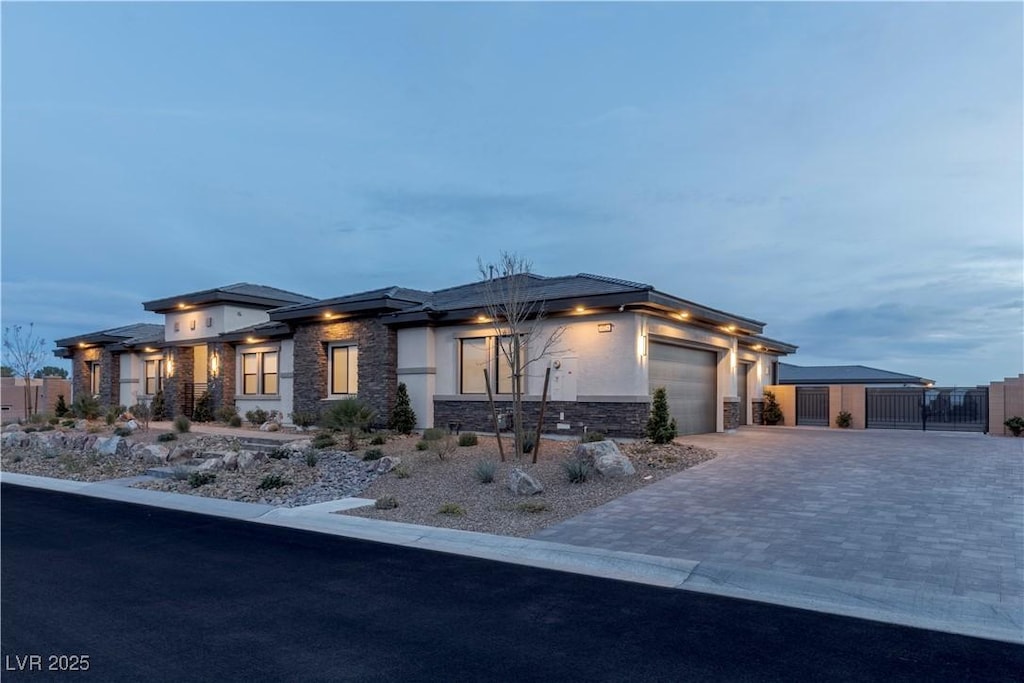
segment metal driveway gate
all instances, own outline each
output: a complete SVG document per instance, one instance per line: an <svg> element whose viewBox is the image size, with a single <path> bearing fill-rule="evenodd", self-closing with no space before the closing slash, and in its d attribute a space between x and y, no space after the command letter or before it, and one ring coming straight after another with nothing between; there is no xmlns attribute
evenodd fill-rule
<svg viewBox="0 0 1024 683"><path fill-rule="evenodd" d="M988 387L965 388L951 387L932 387L928 388L866 388L866 428L935 430L954 431L986 432L988 420Z"/></svg>
<svg viewBox="0 0 1024 683"><path fill-rule="evenodd" d="M797 386L796 391L796 424L808 426L829 426L829 387L803 387Z"/></svg>

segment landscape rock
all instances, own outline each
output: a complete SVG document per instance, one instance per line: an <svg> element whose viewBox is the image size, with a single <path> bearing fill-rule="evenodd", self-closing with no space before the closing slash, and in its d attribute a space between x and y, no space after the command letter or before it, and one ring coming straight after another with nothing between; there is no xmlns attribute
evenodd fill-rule
<svg viewBox="0 0 1024 683"><path fill-rule="evenodd" d="M236 452L228 452L222 459L223 465L225 470L234 470L238 469L238 464L239 454Z"/></svg>
<svg viewBox="0 0 1024 683"><path fill-rule="evenodd" d="M167 463L174 464L190 461L194 458L196 454L195 449L187 445L181 444L172 449L167 458Z"/></svg>
<svg viewBox="0 0 1024 683"><path fill-rule="evenodd" d="M572 456L589 464L594 465L597 458L604 455L622 455L615 441L610 440L578 444L573 451Z"/></svg>
<svg viewBox="0 0 1024 683"><path fill-rule="evenodd" d="M24 447L28 445L30 441L29 435L19 430L2 433L4 434L0 438L0 444L4 448L15 448Z"/></svg>
<svg viewBox="0 0 1024 683"><path fill-rule="evenodd" d="M237 465L238 469L242 471L252 469L267 458L264 453L249 451L242 451L238 454Z"/></svg>
<svg viewBox="0 0 1024 683"><path fill-rule="evenodd" d="M137 451L139 457L146 463L165 463L169 454L169 449L159 445L152 444L145 445Z"/></svg>
<svg viewBox="0 0 1024 683"><path fill-rule="evenodd" d="M88 425L88 421L84 419L79 419L75 421L74 429L79 430L83 430L87 429Z"/></svg>
<svg viewBox="0 0 1024 683"><path fill-rule="evenodd" d="M543 492L543 487L539 481L528 473L515 466L509 473L506 483L509 490L518 495L534 495Z"/></svg>
<svg viewBox="0 0 1024 683"><path fill-rule="evenodd" d="M102 437L98 438L93 445L93 449L99 454L112 456L117 454L118 449L122 442L122 437L116 435L109 437Z"/></svg>
<svg viewBox="0 0 1024 683"><path fill-rule="evenodd" d="M11 423L11 424L4 426L2 430L3 433L20 432L22 429L21 425L17 423Z"/></svg>
<svg viewBox="0 0 1024 683"><path fill-rule="evenodd" d="M377 474L385 474L391 471L401 463L401 458L394 456L385 456L376 461L375 466L372 462L370 469L376 471Z"/></svg>
<svg viewBox="0 0 1024 683"><path fill-rule="evenodd" d="M198 471L216 471L224 469L224 463L222 458L209 458L203 461L197 468Z"/></svg>
<svg viewBox="0 0 1024 683"><path fill-rule="evenodd" d="M126 428L133 432L138 430L139 426L138 422L133 419L126 422L125 425Z"/></svg>
<svg viewBox="0 0 1024 683"><path fill-rule="evenodd" d="M312 443L311 439L299 439L301 440L292 441L285 444L283 448L294 453L301 452L312 448Z"/></svg>
<svg viewBox="0 0 1024 683"><path fill-rule="evenodd" d="M628 457L622 454L615 442L610 440L579 444L573 452L573 456L589 464L601 475L608 478L620 478L635 475L636 471L632 463Z"/></svg>
<svg viewBox="0 0 1024 683"><path fill-rule="evenodd" d="M280 423L269 421L264 423L260 426L259 430L265 432L276 432L280 430Z"/></svg>

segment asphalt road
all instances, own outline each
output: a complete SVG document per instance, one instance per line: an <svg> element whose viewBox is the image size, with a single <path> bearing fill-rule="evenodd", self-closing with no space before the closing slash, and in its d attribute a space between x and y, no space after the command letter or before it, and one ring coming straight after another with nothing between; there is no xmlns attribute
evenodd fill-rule
<svg viewBox="0 0 1024 683"><path fill-rule="evenodd" d="M6 485L0 491L0 655L3 680L198 681L552 681L833 680L1020 681L1024 675L1024 647L750 602L530 568ZM20 671L35 653L43 665L70 666L75 659L50 659L50 655L89 655L87 672Z"/></svg>

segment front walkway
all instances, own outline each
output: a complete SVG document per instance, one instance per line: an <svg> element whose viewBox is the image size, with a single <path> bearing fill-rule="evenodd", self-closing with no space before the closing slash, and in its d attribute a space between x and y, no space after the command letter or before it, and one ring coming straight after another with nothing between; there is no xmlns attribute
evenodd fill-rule
<svg viewBox="0 0 1024 683"><path fill-rule="evenodd" d="M720 457L535 534L534 539L698 561L719 581L741 580L790 586L831 584L835 588L855 592L865 587L903 596L904 601L962 599L968 611L996 610L1020 630L1024 621L1024 440L971 434L759 428L745 428L734 434L690 435L679 440L719 451Z"/></svg>

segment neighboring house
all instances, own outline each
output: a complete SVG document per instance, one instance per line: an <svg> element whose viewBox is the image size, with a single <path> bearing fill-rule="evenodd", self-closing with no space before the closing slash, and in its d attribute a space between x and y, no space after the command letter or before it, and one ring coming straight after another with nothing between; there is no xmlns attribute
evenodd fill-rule
<svg viewBox="0 0 1024 683"><path fill-rule="evenodd" d="M880 387L906 387L923 386L928 387L933 385L935 380L858 365L824 366L799 366L780 362L778 384L785 385L818 386L847 384Z"/></svg>
<svg viewBox="0 0 1024 683"><path fill-rule="evenodd" d="M420 426L459 424L463 429L488 430L493 422L482 371L489 368L499 412L509 412L509 370L496 351L496 330L487 318L487 295L481 281L433 292L393 287L319 300L258 285L235 285L145 303L146 310L165 315L162 340L148 324L59 340L58 355L74 358L75 386L101 395L102 402L130 404L163 388L168 406L187 414L200 392L209 390L216 406L234 404L241 413L256 407L281 411L288 422L293 412L319 414L333 401L356 396L375 409L382 423L391 411L398 382L406 383ZM794 352L797 347L761 336L765 324L657 291L649 285L589 274L549 277L518 275L531 298L544 300L546 334L563 327L562 339L547 358L530 368L525 387L527 418L536 423L545 369L551 369L544 430L578 432L585 427L628 436L642 435L654 387L664 386L681 433L713 432L757 422L763 388L774 382L778 357ZM119 373L105 379L108 365Z"/></svg>
<svg viewBox="0 0 1024 683"><path fill-rule="evenodd" d="M41 413L53 413L60 396L63 395L67 405L71 404L71 380L57 377L46 377L30 379L30 398L35 411ZM23 418L27 417L26 410L25 379L21 377L2 377L0 381L0 418L5 421Z"/></svg>

